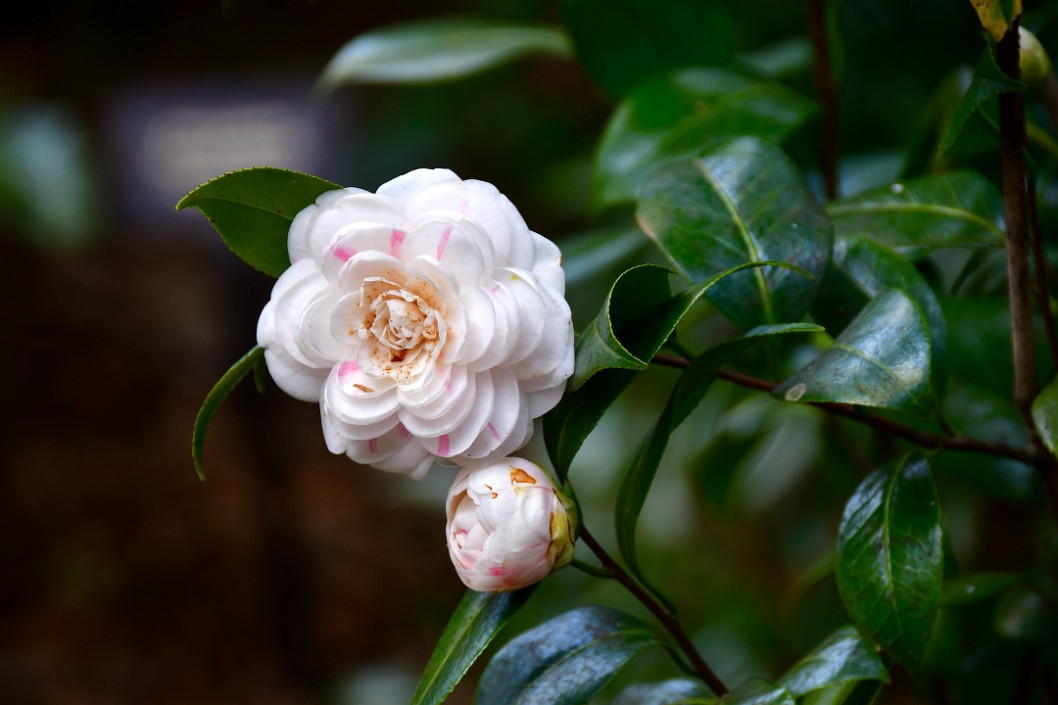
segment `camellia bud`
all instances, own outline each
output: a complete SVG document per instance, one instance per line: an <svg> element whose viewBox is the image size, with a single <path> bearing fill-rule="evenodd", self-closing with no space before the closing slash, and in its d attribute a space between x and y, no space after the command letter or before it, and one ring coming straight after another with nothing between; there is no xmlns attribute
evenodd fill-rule
<svg viewBox="0 0 1058 705"><path fill-rule="evenodd" d="M568 510L569 502L554 486L547 474L537 465L521 458L509 457L497 463L476 469L464 468L457 475L449 492L446 509L449 552L459 577L470 589L487 592L509 591L535 583L572 560L574 547L573 524Z"/></svg>
<svg viewBox="0 0 1058 705"><path fill-rule="evenodd" d="M1020 60L1019 64L1021 75L1021 80L1029 86L1038 87L1044 84L1052 71L1052 64L1048 54L1042 45L1034 35L1023 27L1019 27Z"/></svg>

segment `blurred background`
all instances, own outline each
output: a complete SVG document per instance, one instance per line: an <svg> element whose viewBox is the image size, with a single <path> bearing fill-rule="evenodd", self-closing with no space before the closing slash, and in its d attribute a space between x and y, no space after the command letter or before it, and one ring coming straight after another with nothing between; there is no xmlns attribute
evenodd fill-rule
<svg viewBox="0 0 1058 705"><path fill-rule="evenodd" d="M220 409L206 443L207 482L199 483L191 463L189 437L197 408L219 374L255 343L255 322L272 282L232 257L197 211L174 212L177 200L201 182L235 168L266 164L305 171L342 184L369 188L418 166L442 166L495 183L516 203L532 228L559 241L592 227L588 195L591 149L614 104L574 62L533 58L450 85L413 87L356 86L314 100L308 94L321 69L348 38L395 21L454 13L557 25L558 4L541 0L405 0L399 3L345 3L334 0L203 0L91 3L47 0L24 4L0 26L0 387L7 409L0 431L0 703L334 703L394 705L405 702L463 588L449 565L443 534L447 470L436 470L421 484L358 467L325 451L316 407L289 400L270 384L264 396L245 384ZM819 437L832 426L809 410L782 407L742 391L718 387L678 439L644 517L644 561L679 602L718 672L770 672L804 651L844 620L826 561L842 503L861 476L854 430L844 458L818 459ZM966 0L848 0L844 12L843 146L875 181L895 173L925 105L945 71L976 62L981 44ZM637 403L614 409L575 466L574 483L603 528L617 472L647 414L660 407L674 374L662 369L645 376L629 393ZM740 50L750 51L808 35L805 7L785 0L727 1ZM557 612L550 599L562 596L562 609L597 600L637 610L613 587L568 570L546 582L510 634ZM602 269L582 265L569 291L578 327L591 319L620 265L654 256L640 246ZM816 123L789 146L807 172L814 172ZM1016 495L994 522L1021 522ZM808 65L790 81L812 96ZM461 686L451 702L468 703L471 688ZM897 35L902 50L879 63ZM782 452L782 472L765 472Z"/></svg>

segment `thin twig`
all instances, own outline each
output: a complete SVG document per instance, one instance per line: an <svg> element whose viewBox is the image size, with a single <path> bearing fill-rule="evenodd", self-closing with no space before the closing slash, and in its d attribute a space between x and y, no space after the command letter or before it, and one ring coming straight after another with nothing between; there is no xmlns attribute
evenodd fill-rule
<svg viewBox="0 0 1058 705"><path fill-rule="evenodd" d="M831 201L839 196L838 175L838 112L835 83L831 68L827 28L825 0L809 0L809 19L813 50L815 79L820 102L822 106L821 125L822 130L821 157L821 167L826 198Z"/></svg>
<svg viewBox="0 0 1058 705"><path fill-rule="evenodd" d="M694 670L717 696L722 696L729 692L725 685L707 664L678 620L659 602L613 559L582 524L579 530L579 536L595 554L604 567L655 616L672 636L691 664Z"/></svg>
<svg viewBox="0 0 1058 705"><path fill-rule="evenodd" d="M862 411L855 407L844 404L823 402L810 404L830 413L876 428L925 448L956 451L975 452L1012 459L1038 467L1045 456L1036 447L1020 447L959 435L943 435L914 428L888 418ZM779 385L773 382L730 370L722 369L717 374L717 378L748 388L770 393ZM671 367L686 368L690 361L673 355L659 354L654 357L654 362Z"/></svg>
<svg viewBox="0 0 1058 705"><path fill-rule="evenodd" d="M999 94L1001 176L1007 236L1008 283L1010 302L1014 372L1014 401L1026 422L1030 435L1035 436L1030 409L1037 390L1034 336L1029 268L1029 238L1026 223L1025 172L1023 153L1025 142L1025 118L1020 96L1012 91ZM1013 79L1020 79L1018 22L1016 19L997 46L997 62L1000 69Z"/></svg>

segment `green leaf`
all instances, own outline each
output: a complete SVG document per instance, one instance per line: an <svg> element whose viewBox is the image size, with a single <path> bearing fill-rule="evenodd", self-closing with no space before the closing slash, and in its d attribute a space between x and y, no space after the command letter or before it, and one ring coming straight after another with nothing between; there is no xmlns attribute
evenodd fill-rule
<svg viewBox="0 0 1058 705"><path fill-rule="evenodd" d="M667 0L663 4L646 0L563 0L561 5L566 23L570 30L576 51L588 73L607 91L615 96L622 96L640 80L674 69L725 64L731 59L734 34L732 23L726 10L716 4L699 0Z"/></svg>
<svg viewBox="0 0 1058 705"><path fill-rule="evenodd" d="M848 241L840 240L835 246L834 257L813 310L813 315L830 330L836 332L843 330L868 301L891 288L903 290L921 307L929 327L931 350L931 376L936 396L942 398L947 376L947 326L943 311L933 290L919 271L906 259L878 242L854 237Z"/></svg>
<svg viewBox="0 0 1058 705"><path fill-rule="evenodd" d="M777 387L772 393L774 397L796 402L835 402L906 411L926 416L930 413L930 340L928 324L918 304L898 289L891 289L871 301L829 347L805 367Z"/></svg>
<svg viewBox="0 0 1058 705"><path fill-rule="evenodd" d="M206 433L216 411L221 403L241 380L262 362L265 348L255 346L228 369L208 393L196 416L193 428L192 443L192 456L196 472L201 480L205 480L203 453Z"/></svg>
<svg viewBox="0 0 1058 705"><path fill-rule="evenodd" d="M1001 93L1008 92L1021 92L1027 89L1025 84L1006 75L998 66L994 52L994 45L988 43L985 48L976 68L971 82L956 108L941 140L938 150L938 155L944 155L955 145L968 121L972 115L977 114L985 118L987 123L997 132L998 127L989 115L985 114L985 107ZM996 2L996 0L982 0L986 2Z"/></svg>
<svg viewBox="0 0 1058 705"><path fill-rule="evenodd" d="M851 198L833 202L828 208L836 237L845 239L862 238L878 241L903 254L914 254L937 247L1002 247L1004 243L1002 197L992 183L974 171L956 171L951 173L929 175L866 192Z"/></svg>
<svg viewBox="0 0 1058 705"><path fill-rule="evenodd" d="M838 533L836 571L839 590L851 617L861 633L883 648L910 671L917 675L928 645L938 612L943 571L942 538L937 494L927 461L922 456L907 456L887 464L867 477L859 486L845 507Z"/></svg>
<svg viewBox="0 0 1058 705"><path fill-rule="evenodd" d="M707 690L703 688L700 682L688 679L672 679L661 683L637 684L626 688L616 699L612 701L611 705L682 705L690 701L703 703L712 701Z"/></svg>
<svg viewBox="0 0 1058 705"><path fill-rule="evenodd" d="M990 33L993 39L997 42L1001 40L1016 19L1021 15L1022 9L1021 0L970 0L978 15L984 29Z"/></svg>
<svg viewBox="0 0 1058 705"><path fill-rule="evenodd" d="M651 170L666 159L695 152L711 139L721 135L752 135L780 142L806 121L815 110L815 104L794 91L778 84L763 83L729 71L714 69L689 69L643 82L634 89L611 116L594 156L594 192L599 205L606 205L633 200Z"/></svg>
<svg viewBox="0 0 1058 705"><path fill-rule="evenodd" d="M889 677L886 668L874 647L864 640L854 626L845 626L833 633L781 678L777 681L796 697L800 697L823 688L861 680L876 680L888 683Z"/></svg>
<svg viewBox="0 0 1058 705"><path fill-rule="evenodd" d="M535 589L535 585L512 592L490 593L468 590L454 612L437 643L409 705L438 705L444 701L478 657L514 614L524 605Z"/></svg>
<svg viewBox="0 0 1058 705"><path fill-rule="evenodd" d="M986 572L957 576L945 582L942 591L940 604L945 607L969 605L989 599L1018 583L1022 579L1018 573L992 572Z"/></svg>
<svg viewBox="0 0 1058 705"><path fill-rule="evenodd" d="M560 478L564 478L575 455L606 409L649 363L693 304L712 287L728 276L744 269L760 266L790 266L783 263L764 262L743 264L699 282L675 296L669 296L668 280L671 271L655 265L640 265L625 272L616 280L599 314L579 337L576 344L575 367L563 399L544 418L545 441L549 456Z"/></svg>
<svg viewBox="0 0 1058 705"><path fill-rule="evenodd" d="M640 620L610 608L590 606L567 612L511 640L494 657L482 675L474 703L478 705L580 705L589 701L630 660L647 649L662 645L653 631Z"/></svg>
<svg viewBox="0 0 1058 705"><path fill-rule="evenodd" d="M289 227L296 214L313 203L320 194L341 187L323 179L293 171L269 167L257 167L227 173L197 187L177 204L177 211L191 206L202 212L234 253L249 265L270 276L277 277L290 266L287 245Z"/></svg>
<svg viewBox="0 0 1058 705"><path fill-rule="evenodd" d="M434 18L380 28L357 36L342 47L326 66L319 80L318 88L329 89L339 85L357 82L386 83L429 83L462 78L528 55L541 54L565 57L572 53L568 37L559 29L504 23L472 18Z"/></svg>
<svg viewBox="0 0 1058 705"><path fill-rule="evenodd" d="M795 705L794 697L784 688L780 685L776 685L760 679L751 679L741 684L724 697L720 699L719 704L724 705Z"/></svg>
<svg viewBox="0 0 1058 705"><path fill-rule="evenodd" d="M675 160L657 169L643 186L636 215L642 229L652 238L681 274L696 282L745 262L780 261L790 263L816 277L811 279L783 269L758 269L730 278L710 292L709 298L725 315L743 327L796 320L809 309L830 259L833 240L826 215L788 157L775 145L755 138L721 139L694 157Z"/></svg>
<svg viewBox="0 0 1058 705"><path fill-rule="evenodd" d="M658 421L640 445L624 472L618 493L615 512L616 534L620 550L630 568L644 582L648 582L640 571L635 546L635 538L638 519L671 435L700 403L719 369L741 352L759 343L783 334L821 332L822 328L813 324L796 323L759 327L750 331L743 337L725 342L707 350L692 361L679 378Z"/></svg>
<svg viewBox="0 0 1058 705"><path fill-rule="evenodd" d="M1042 440L1052 454L1058 456L1058 377L1041 391L1032 404L1031 413L1033 423Z"/></svg>

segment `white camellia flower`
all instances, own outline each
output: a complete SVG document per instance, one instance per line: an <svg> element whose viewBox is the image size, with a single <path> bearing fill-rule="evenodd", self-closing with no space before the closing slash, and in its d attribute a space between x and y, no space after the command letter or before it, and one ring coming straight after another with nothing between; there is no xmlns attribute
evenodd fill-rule
<svg viewBox="0 0 1058 705"><path fill-rule="evenodd" d="M466 465L486 463L515 451L529 440L535 419L555 406L573 369L573 333L559 250L551 241L529 230L516 208L490 183L462 179L445 169L420 169L392 180L373 193L352 187L325 193L294 218L287 238L291 265L278 280L260 318L257 335L271 375L282 389L298 399L320 402L324 434L329 449L380 469L423 477L435 457Z"/></svg>
<svg viewBox="0 0 1058 705"><path fill-rule="evenodd" d="M573 530L564 497L556 491L549 477L540 467L522 458L508 457L495 464L476 469L464 468L456 477L449 491L446 509L449 553L459 576L470 589L491 592L507 591L533 584L573 559Z"/></svg>

